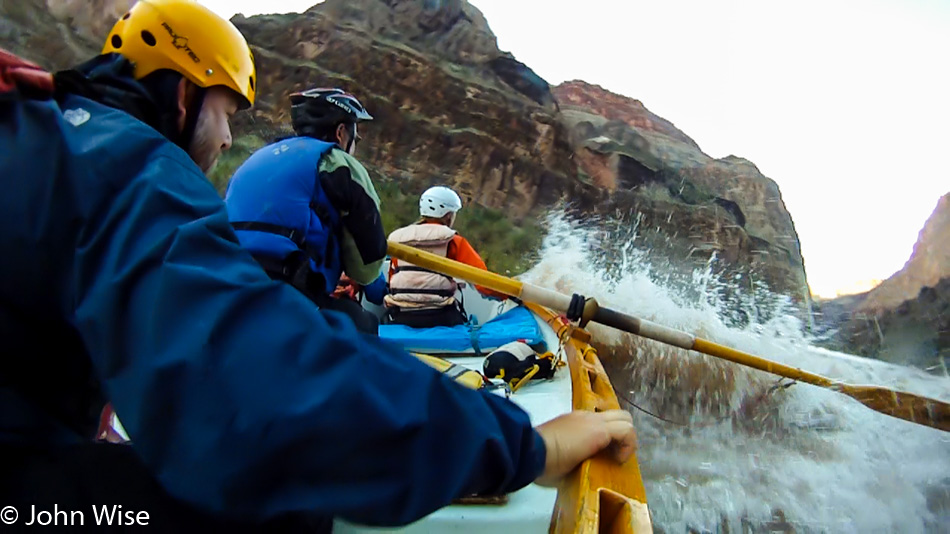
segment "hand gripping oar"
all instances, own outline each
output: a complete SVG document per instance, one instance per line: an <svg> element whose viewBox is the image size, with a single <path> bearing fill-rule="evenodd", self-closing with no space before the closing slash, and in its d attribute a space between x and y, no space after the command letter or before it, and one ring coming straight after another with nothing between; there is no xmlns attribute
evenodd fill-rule
<svg viewBox="0 0 950 534"><path fill-rule="evenodd" d="M917 395L876 386L850 385L736 350L701 338L608 308L601 308L594 299L584 299L578 295L570 296L483 270L401 244L389 242L388 253L402 261L465 280L490 289L553 309L585 323L591 321L678 347L699 352L788 378L827 388L849 396L876 411L919 424L950 432L950 404Z"/></svg>

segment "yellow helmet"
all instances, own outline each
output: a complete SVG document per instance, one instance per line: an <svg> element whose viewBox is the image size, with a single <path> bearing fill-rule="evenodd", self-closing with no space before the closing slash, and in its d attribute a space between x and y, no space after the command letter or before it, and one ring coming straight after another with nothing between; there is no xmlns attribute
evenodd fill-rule
<svg viewBox="0 0 950 534"><path fill-rule="evenodd" d="M139 79L161 68L177 71L199 87L226 86L244 98L242 109L254 104L256 77L253 55L244 37L234 25L193 0L140 0L113 26L101 53L118 52L134 63L134 77Z"/></svg>

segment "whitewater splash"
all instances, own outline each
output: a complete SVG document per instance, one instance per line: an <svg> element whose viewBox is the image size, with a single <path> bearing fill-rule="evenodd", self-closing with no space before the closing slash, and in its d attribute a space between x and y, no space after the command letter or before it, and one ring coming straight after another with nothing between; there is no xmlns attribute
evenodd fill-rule
<svg viewBox="0 0 950 534"><path fill-rule="evenodd" d="M950 434L880 414L841 394L805 384L786 385L779 377L592 325L601 346L601 357L619 395L640 409L631 408L639 436L639 459L653 520L658 532L950 532ZM950 402L950 380L910 368L825 350L814 346L791 309L791 303L742 280L719 281L709 269L695 272L687 285L651 268L662 254L638 249L635 231L626 243L603 253L603 226L583 228L557 213L549 218L550 232L545 241L539 263L520 279L597 298L602 304L760 356L849 383L882 385Z"/></svg>

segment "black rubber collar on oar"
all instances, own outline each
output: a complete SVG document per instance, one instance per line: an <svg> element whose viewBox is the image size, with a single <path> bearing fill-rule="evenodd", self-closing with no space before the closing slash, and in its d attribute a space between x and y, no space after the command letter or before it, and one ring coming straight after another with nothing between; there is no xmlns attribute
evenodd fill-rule
<svg viewBox="0 0 950 534"><path fill-rule="evenodd" d="M596 299L591 298L587 298L580 294L574 293L565 315L572 322L578 322L583 329L590 321L595 319L600 309Z"/></svg>
<svg viewBox="0 0 950 534"><path fill-rule="evenodd" d="M571 321L578 321L583 317L584 305L586 300L584 296L576 293L574 293L565 316Z"/></svg>

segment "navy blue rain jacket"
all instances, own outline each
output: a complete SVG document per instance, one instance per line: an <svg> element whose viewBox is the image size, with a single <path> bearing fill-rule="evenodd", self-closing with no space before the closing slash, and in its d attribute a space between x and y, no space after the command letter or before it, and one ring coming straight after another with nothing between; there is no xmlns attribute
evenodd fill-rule
<svg viewBox="0 0 950 534"><path fill-rule="evenodd" d="M305 510L368 524L393 525L414 521L468 492L511 492L531 482L544 469L545 449L527 414L502 397L462 388L395 346L358 332L344 315L320 310L291 286L271 280L235 239L222 200L187 154L148 125L119 110L73 94L56 101L28 101L0 95L0 265L0 366L0 439L58 446L84 431L78 420L98 408L93 384L102 385L102 399L111 401L133 441L134 449L170 493L204 509L236 517L263 519L288 511ZM101 83L130 70L114 58L97 67ZM134 90L135 82L119 77L123 90Z"/></svg>

